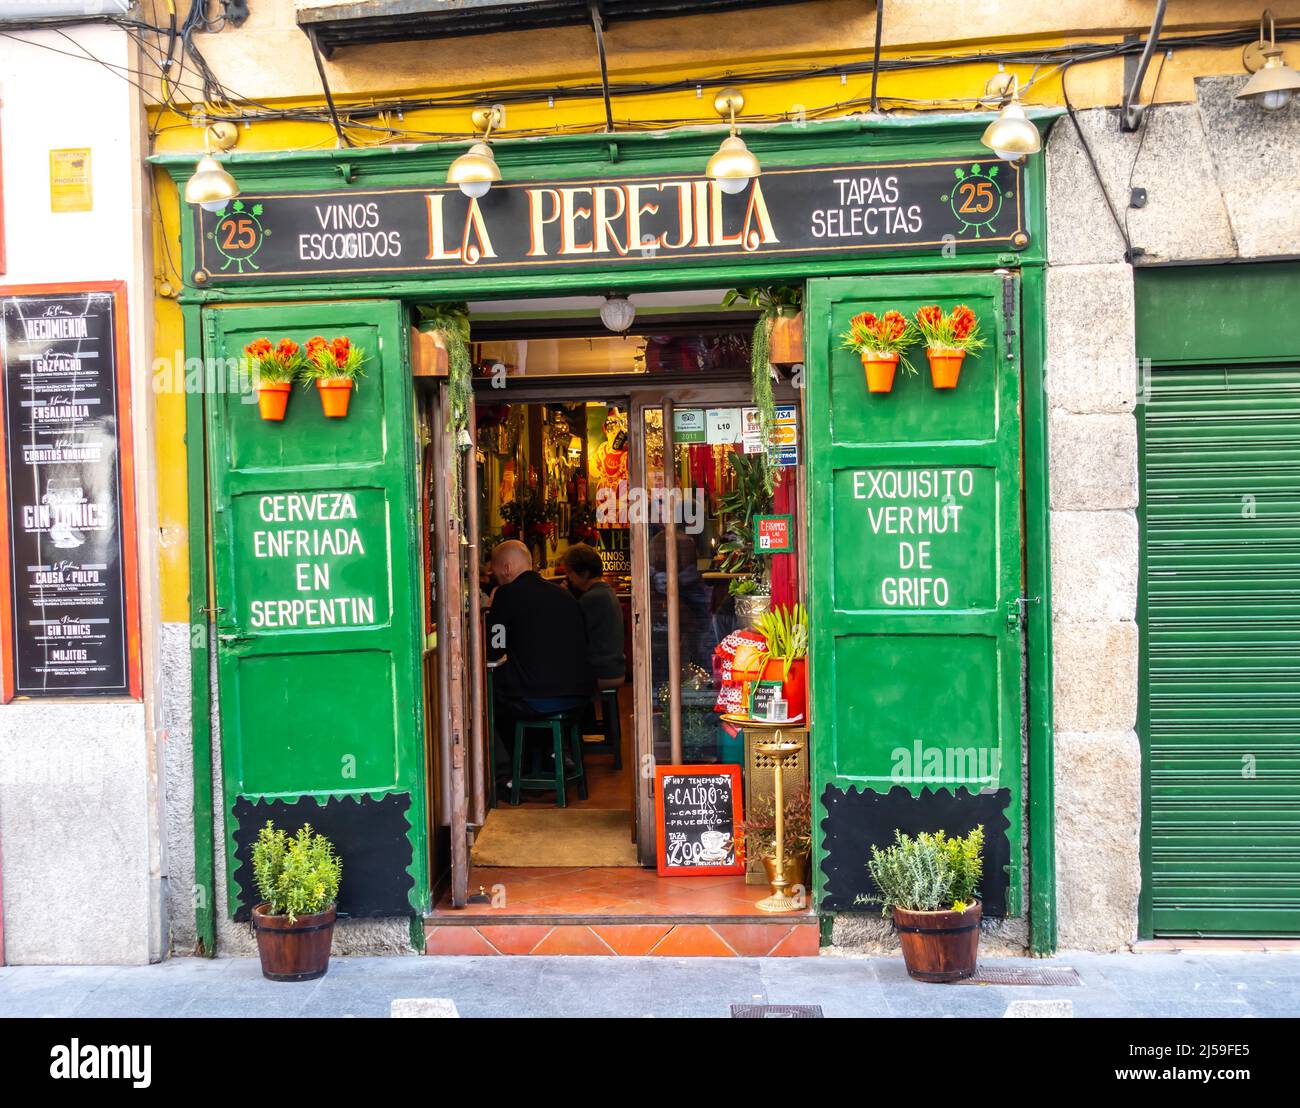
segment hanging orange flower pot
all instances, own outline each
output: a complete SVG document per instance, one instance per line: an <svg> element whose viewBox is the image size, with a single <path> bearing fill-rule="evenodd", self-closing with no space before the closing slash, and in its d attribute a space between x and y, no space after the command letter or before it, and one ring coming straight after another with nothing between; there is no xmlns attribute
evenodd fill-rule
<svg viewBox="0 0 1300 1108"><path fill-rule="evenodd" d="M956 387L966 351L962 349L942 348L927 348L927 356L930 366L933 387L937 389L951 389Z"/></svg>
<svg viewBox="0 0 1300 1108"><path fill-rule="evenodd" d="M891 392L900 357L899 352L886 352L862 351L861 356L866 373L868 391L872 393L887 393Z"/></svg>
<svg viewBox="0 0 1300 1108"><path fill-rule="evenodd" d="M267 382L259 385L257 390L259 411L262 419L266 421L282 421L285 417L287 404L292 387L291 382Z"/></svg>
<svg viewBox="0 0 1300 1108"><path fill-rule="evenodd" d="M321 401L324 415L329 418L341 418L347 416L353 383L349 378L325 378L317 380L317 386Z"/></svg>

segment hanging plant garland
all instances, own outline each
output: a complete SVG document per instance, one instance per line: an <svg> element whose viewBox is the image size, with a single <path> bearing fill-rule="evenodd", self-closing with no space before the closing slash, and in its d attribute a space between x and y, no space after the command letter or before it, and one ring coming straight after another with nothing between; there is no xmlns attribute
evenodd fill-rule
<svg viewBox="0 0 1300 1108"><path fill-rule="evenodd" d="M473 445L468 431L471 406L473 402L472 367L469 350L470 324L468 304L461 302L419 308L419 330L440 335L448 353L448 408L446 430L451 435L457 452L466 450ZM453 497L455 517L459 524L464 525L460 465L455 466Z"/></svg>

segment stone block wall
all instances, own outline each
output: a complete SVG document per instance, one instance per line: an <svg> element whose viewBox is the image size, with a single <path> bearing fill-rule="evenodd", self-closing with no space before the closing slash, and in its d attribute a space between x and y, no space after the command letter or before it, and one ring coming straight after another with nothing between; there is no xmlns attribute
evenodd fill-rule
<svg viewBox="0 0 1300 1108"><path fill-rule="evenodd" d="M1138 937L1142 764L1136 726L1139 674L1138 579L1138 368L1135 355L1134 266L1259 260L1300 254L1300 104L1272 114L1235 98L1246 77L1200 78L1195 102L1152 108L1138 134L1122 133L1116 110L1095 109L1057 120L1046 143L1048 236L1046 383L1049 399L1058 933L1060 947L1105 950L1119 948ZM1130 186L1147 190L1145 207L1130 207ZM1077 132L1085 137L1105 187L1104 195ZM1133 247L1130 261L1107 196Z"/></svg>

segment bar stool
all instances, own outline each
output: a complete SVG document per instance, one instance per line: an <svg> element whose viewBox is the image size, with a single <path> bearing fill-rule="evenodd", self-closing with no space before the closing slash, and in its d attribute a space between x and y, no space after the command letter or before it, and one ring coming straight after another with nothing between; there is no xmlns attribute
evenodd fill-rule
<svg viewBox="0 0 1300 1108"><path fill-rule="evenodd" d="M603 737L600 741L584 742L584 749L591 753L608 753L613 755L613 766L615 770L621 770L621 719L619 705L620 686L600 690L597 698L600 704L600 717L595 721Z"/></svg>
<svg viewBox="0 0 1300 1108"><path fill-rule="evenodd" d="M566 786L569 781L577 781L579 799L588 799L583 755L580 721L582 708L528 718L517 719L514 729L514 752L510 802L512 806L519 806L523 789L555 789L557 807L567 807ZM534 764L529 776L523 776L523 759L526 736L529 731L543 731L550 734L555 763L553 773L543 774L538 760L534 760ZM565 741L567 737L574 768L568 771L565 765Z"/></svg>

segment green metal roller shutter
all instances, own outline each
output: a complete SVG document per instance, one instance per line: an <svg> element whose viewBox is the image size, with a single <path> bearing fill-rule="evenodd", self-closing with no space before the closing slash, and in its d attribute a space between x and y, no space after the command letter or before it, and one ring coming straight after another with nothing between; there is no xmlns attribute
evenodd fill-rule
<svg viewBox="0 0 1300 1108"><path fill-rule="evenodd" d="M1267 365L1184 365L1155 368L1140 417L1143 434L1144 682L1143 723L1147 748L1147 919L1153 934L1300 932L1300 365Z"/></svg>

